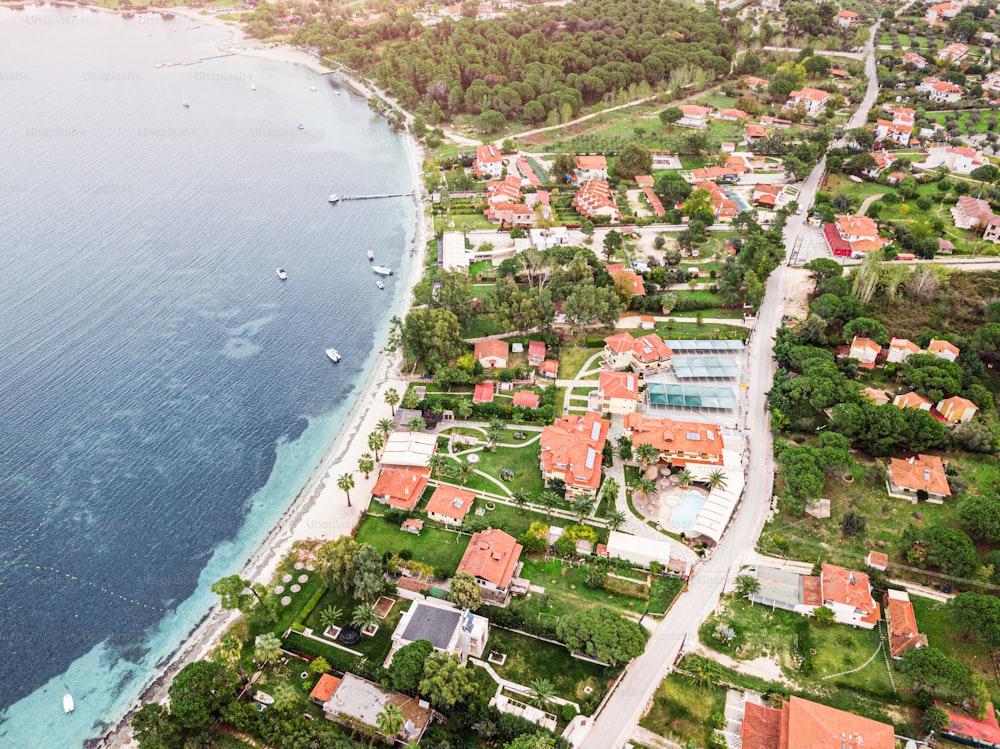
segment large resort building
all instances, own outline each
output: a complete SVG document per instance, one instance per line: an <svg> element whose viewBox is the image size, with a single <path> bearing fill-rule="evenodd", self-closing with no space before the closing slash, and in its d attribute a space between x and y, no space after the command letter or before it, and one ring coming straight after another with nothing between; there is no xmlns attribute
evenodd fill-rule
<svg viewBox="0 0 1000 749"><path fill-rule="evenodd" d="M567 499L582 496L595 496L601 482L602 455L610 424L593 411L582 415L569 414L543 429L540 440L540 466L546 485L557 479L565 483Z"/></svg>

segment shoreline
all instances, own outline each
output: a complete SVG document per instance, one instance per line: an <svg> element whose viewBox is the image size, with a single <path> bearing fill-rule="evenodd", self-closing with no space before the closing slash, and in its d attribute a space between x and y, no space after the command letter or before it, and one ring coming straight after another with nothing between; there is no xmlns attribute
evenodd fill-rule
<svg viewBox="0 0 1000 749"><path fill-rule="evenodd" d="M400 377L401 354L379 351L368 365L368 370L341 428L308 479L276 523L249 556L239 573L245 578L267 584L296 541L308 539L330 540L350 534L370 502L370 491L377 478L377 469L367 479L357 471L357 460L368 451L367 437L379 420L390 417L392 409L383 401L384 392L393 386L402 397L409 382ZM173 676L190 662L205 658L241 613L223 610L215 603L181 640L176 649L157 664L157 673L144 686L140 694L116 724L88 742L86 746L119 749L138 746L131 735L131 719L145 703L166 701ZM321 74L335 73L347 85L362 95L383 97L349 75L325 68L315 56L293 46L265 47L254 41L255 46L239 48L246 40L241 28L232 23L203 15L188 7L149 10L196 20L226 31L230 36L216 43L218 49L280 62L303 65ZM432 235L424 209L422 166L425 156L423 148L408 131L401 131L401 136L411 177L415 214L406 285L391 314L403 317L412 303L412 290L423 276L427 244ZM356 474L351 508L335 482L340 473Z"/></svg>

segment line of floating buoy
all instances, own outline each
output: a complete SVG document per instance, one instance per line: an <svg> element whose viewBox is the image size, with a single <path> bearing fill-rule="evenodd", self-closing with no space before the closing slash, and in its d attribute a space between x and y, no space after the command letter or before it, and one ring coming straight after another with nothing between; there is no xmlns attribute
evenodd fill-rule
<svg viewBox="0 0 1000 749"><path fill-rule="evenodd" d="M52 498L46 507L40 520L36 526L25 538L22 543L12 549L9 553L13 554L21 550L32 541L45 523L52 509L56 503L56 498Z"/></svg>

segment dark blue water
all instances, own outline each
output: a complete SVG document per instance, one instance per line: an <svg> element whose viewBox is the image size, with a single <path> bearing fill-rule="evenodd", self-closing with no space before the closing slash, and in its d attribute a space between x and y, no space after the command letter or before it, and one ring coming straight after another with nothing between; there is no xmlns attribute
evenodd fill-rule
<svg viewBox="0 0 1000 749"><path fill-rule="evenodd" d="M340 428L400 296L413 232L414 207L407 199L327 204L326 195L408 191L412 180L403 144L359 99L337 94L329 80L299 67L231 56L193 65L158 68L154 64L218 55L219 30L150 15L129 19L79 9L0 10L0 583L0 746L74 747L120 715L155 669L211 604L210 581L238 569L299 491ZM365 255L368 248L398 271L379 292ZM60 699L66 690L76 695L77 713L64 717ZM336 366L323 353L332 344L345 356ZM284 266L291 279L279 282L275 267Z"/></svg>

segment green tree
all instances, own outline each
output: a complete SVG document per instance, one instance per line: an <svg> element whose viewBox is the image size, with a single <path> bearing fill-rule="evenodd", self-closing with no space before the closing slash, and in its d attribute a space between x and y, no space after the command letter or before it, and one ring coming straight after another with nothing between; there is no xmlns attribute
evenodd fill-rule
<svg viewBox="0 0 1000 749"><path fill-rule="evenodd" d="M343 593L347 592L353 583L354 569L354 555L359 547L358 543L350 536L342 536L337 539L325 542L316 552L316 566L326 585Z"/></svg>
<svg viewBox="0 0 1000 749"><path fill-rule="evenodd" d="M594 498L587 495L580 495L573 500L572 505L572 509L576 516L578 521L582 523L594 510L596 502Z"/></svg>
<svg viewBox="0 0 1000 749"><path fill-rule="evenodd" d="M647 631L639 624L622 616L613 610L601 607L586 609L580 609L562 617L557 624L557 636L564 642L571 653L581 652L598 660L617 666L626 663L643 652L648 635Z"/></svg>
<svg viewBox="0 0 1000 749"><path fill-rule="evenodd" d="M619 531L624 526L627 521L627 517L624 512L617 510L611 510L608 514L607 520L608 522L608 528L613 531Z"/></svg>
<svg viewBox="0 0 1000 749"><path fill-rule="evenodd" d="M552 170L552 174L559 176L559 181L564 182L568 180L576 169L576 158L575 154L565 153L561 153L556 156Z"/></svg>
<svg viewBox="0 0 1000 749"><path fill-rule="evenodd" d="M551 511L558 503L560 499L559 495L554 490L545 490L538 496L538 503L545 507L547 511L547 522L551 520Z"/></svg>
<svg viewBox="0 0 1000 749"><path fill-rule="evenodd" d="M931 704L924 712L921 723L921 725L925 733L938 733L949 726L951 719L947 711L943 708L935 704Z"/></svg>
<svg viewBox="0 0 1000 749"><path fill-rule="evenodd" d="M623 246L623 237L621 233L613 229L607 232L603 241L603 254L606 260L610 261L614 256Z"/></svg>
<svg viewBox="0 0 1000 749"><path fill-rule="evenodd" d="M343 609L332 604L329 604L319 612L318 617L324 632L325 631L337 625L337 622L341 620L343 616Z"/></svg>
<svg viewBox="0 0 1000 749"><path fill-rule="evenodd" d="M375 468L375 463L371 454L366 452L359 458L358 465L358 470L364 474L366 480L368 479L371 473Z"/></svg>
<svg viewBox="0 0 1000 749"><path fill-rule="evenodd" d="M407 422L407 429L411 432L418 432L423 431L426 427L426 423L422 416L415 416Z"/></svg>
<svg viewBox="0 0 1000 749"><path fill-rule="evenodd" d="M678 106L671 106L661 111L659 115L659 119L664 126L669 127L678 121L683 117L683 112Z"/></svg>
<svg viewBox="0 0 1000 749"><path fill-rule="evenodd" d="M276 635L272 633L264 633L256 637L254 649L254 660L259 663L264 664L270 664L276 662L282 656L282 644L280 638Z"/></svg>
<svg viewBox="0 0 1000 749"><path fill-rule="evenodd" d="M682 488L686 488L690 486L693 480L693 476L690 470L684 467L677 475L679 483Z"/></svg>
<svg viewBox="0 0 1000 749"><path fill-rule="evenodd" d="M542 678L535 678L530 683L531 694L530 697L530 703L543 710L549 710L552 704L552 699L555 694L555 689L552 683L548 679Z"/></svg>
<svg viewBox="0 0 1000 749"><path fill-rule="evenodd" d="M369 544L361 544L353 554L353 575L354 597L364 602L369 603L376 600L385 591L386 585L381 557L376 548Z"/></svg>
<svg viewBox="0 0 1000 749"><path fill-rule="evenodd" d="M453 707L470 699L477 691L475 680L471 672L465 668L458 654L435 654L425 662L424 673L419 685L419 692L438 708L447 711Z"/></svg>
<svg viewBox="0 0 1000 749"><path fill-rule="evenodd" d="M131 723L133 736L137 741L140 749L180 749L183 743L183 730L178 721L173 719L167 707L159 703L153 702L144 704L132 719Z"/></svg>
<svg viewBox="0 0 1000 749"><path fill-rule="evenodd" d="M636 142L630 142L621 149L615 161L613 169L616 176L620 179L633 179L637 175L649 175L652 171L652 156L650 150L645 146Z"/></svg>
<svg viewBox="0 0 1000 749"><path fill-rule="evenodd" d="M639 443L635 448L635 457L639 460L643 473L647 469L649 465L659 459L659 450L650 443Z"/></svg>
<svg viewBox="0 0 1000 749"><path fill-rule="evenodd" d="M389 387L384 394L384 402L390 406L394 417L395 414L395 407L400 403L400 395L396 389Z"/></svg>
<svg viewBox="0 0 1000 749"><path fill-rule="evenodd" d="M506 425L498 419L493 419L487 428L486 432L487 444L494 453L500 441L503 436Z"/></svg>
<svg viewBox="0 0 1000 749"><path fill-rule="evenodd" d="M992 543L1000 542L1000 497L985 495L970 495L958 505L959 522L963 530L972 538L979 539Z"/></svg>
<svg viewBox="0 0 1000 749"><path fill-rule="evenodd" d="M207 661L196 661L187 665L177 674L168 690L170 701L170 713L173 719L186 730L201 731L209 728L219 720L226 709L235 699L240 687L239 679L235 674L224 666Z"/></svg>
<svg viewBox="0 0 1000 749"><path fill-rule="evenodd" d="M474 611L478 610L482 603L481 592L478 584L473 576L466 572L460 572L452 577L448 599L449 601L459 608Z"/></svg>
<svg viewBox="0 0 1000 749"><path fill-rule="evenodd" d="M397 735L402 728L405 721L403 713L400 707L391 703L387 703L379 713L376 718L376 726L378 731L390 741Z"/></svg>
<svg viewBox="0 0 1000 749"><path fill-rule="evenodd" d="M394 690L410 694L416 691L423 674L425 663L434 651L432 643L426 640L417 640L401 648L394 654L388 670L388 676L391 685Z"/></svg>
<svg viewBox="0 0 1000 749"><path fill-rule="evenodd" d="M1000 646L1000 599L990 595L984 595L972 592L963 592L951 600L948 605L952 619L956 626L964 629L964 636L968 637L974 633L983 643L992 648Z"/></svg>
<svg viewBox="0 0 1000 749"><path fill-rule="evenodd" d="M938 697L962 698L971 692L972 683L971 674L967 667L933 647L922 647L908 649L901 658L900 669L913 683L917 692L927 691Z"/></svg>
<svg viewBox="0 0 1000 749"><path fill-rule="evenodd" d="M724 471L718 469L711 472L707 478L707 483L710 489L714 490L718 488L724 489L726 488L728 479Z"/></svg>
<svg viewBox="0 0 1000 749"><path fill-rule="evenodd" d="M741 574L735 579L736 589L739 596L743 598L748 598L759 593L761 589L760 581L754 575L748 574Z"/></svg>
<svg viewBox="0 0 1000 749"><path fill-rule="evenodd" d="M261 591L247 579L236 574L218 579L211 587L212 592L220 596L220 604L224 610L237 609L244 613L249 613L261 599Z"/></svg>
<svg viewBox="0 0 1000 749"><path fill-rule="evenodd" d="M647 498L656 492L656 484L654 480L643 477L638 480L636 484L636 491Z"/></svg>
<svg viewBox="0 0 1000 749"><path fill-rule="evenodd" d="M834 614L833 610L825 606L821 606L813 610L813 617L817 626L822 627L826 627L833 623L834 619Z"/></svg>
<svg viewBox="0 0 1000 749"><path fill-rule="evenodd" d="M395 430L395 423L393 419L388 418L384 418L379 420L376 426L377 430L386 438Z"/></svg>
<svg viewBox="0 0 1000 749"><path fill-rule="evenodd" d="M322 656L320 656L315 658L309 665L308 669L310 674L314 676L318 676L328 672L331 668L331 664Z"/></svg>
<svg viewBox="0 0 1000 749"><path fill-rule="evenodd" d="M840 528L841 532L844 537L851 538L863 534L866 528L866 521L863 515L854 510L849 510L841 517Z"/></svg>
<svg viewBox="0 0 1000 749"><path fill-rule="evenodd" d="M274 687L272 695L274 699L273 708L280 713L289 713L298 705L302 691L296 689L291 683L286 681L280 683Z"/></svg>
<svg viewBox="0 0 1000 749"><path fill-rule="evenodd" d="M555 739L553 736L535 732L537 733L522 733L515 738L504 745L504 749L556 749Z"/></svg>
<svg viewBox="0 0 1000 749"><path fill-rule="evenodd" d="M367 444L374 454L375 460L379 461L379 451L385 447L387 439L381 431L373 431L368 435Z"/></svg>
<svg viewBox="0 0 1000 749"><path fill-rule="evenodd" d="M337 480L337 485L340 490L344 491L347 498L347 503L348 507L351 507L350 495L349 493L355 486L355 482L353 477L350 473L346 473L339 476Z"/></svg>
<svg viewBox="0 0 1000 749"><path fill-rule="evenodd" d="M363 630L372 628L377 625L379 620L371 603L362 603L355 607L352 615L351 624L359 629Z"/></svg>
<svg viewBox="0 0 1000 749"><path fill-rule="evenodd" d="M676 171L666 171L657 178L655 185L655 193L662 198L668 208L677 204L682 203L691 195L692 189L691 185Z"/></svg>

